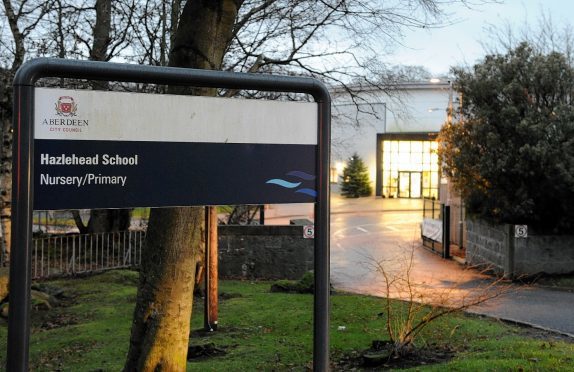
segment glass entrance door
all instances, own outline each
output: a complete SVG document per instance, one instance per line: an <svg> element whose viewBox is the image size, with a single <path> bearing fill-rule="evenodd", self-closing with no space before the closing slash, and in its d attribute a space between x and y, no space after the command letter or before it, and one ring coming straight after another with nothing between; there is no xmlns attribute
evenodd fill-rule
<svg viewBox="0 0 574 372"><path fill-rule="evenodd" d="M411 172L410 175L410 198L421 198L422 178L422 172Z"/></svg>
<svg viewBox="0 0 574 372"><path fill-rule="evenodd" d="M422 195L422 172L418 172L400 171L398 181L398 198L420 198Z"/></svg>
<svg viewBox="0 0 574 372"><path fill-rule="evenodd" d="M410 196L410 172L399 172L398 187L398 197L401 198L409 198Z"/></svg>

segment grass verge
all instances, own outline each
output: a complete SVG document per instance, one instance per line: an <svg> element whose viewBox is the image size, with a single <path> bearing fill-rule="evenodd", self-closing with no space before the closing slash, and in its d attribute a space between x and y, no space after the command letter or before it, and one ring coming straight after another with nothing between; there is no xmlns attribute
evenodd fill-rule
<svg viewBox="0 0 574 372"><path fill-rule="evenodd" d="M291 370L305 370L312 365L312 295L270 293L270 282L255 282L221 281L219 331L210 333L203 332L203 306L201 300L196 300L192 325L193 331L190 344L203 347L207 354L188 362L188 370L214 371ZM128 346L131 320L136 293L137 272L119 270L84 278L53 281L47 284L65 289L73 297L62 305L47 311L35 311L32 318L31 355L31 371L121 371ZM448 349L450 354L438 364L419 365L414 369L422 371L458 370L463 371L502 371L515 370L574 371L574 345L572 341L546 332L513 326L493 320L459 314L435 321L423 334L417 346L431 348ZM385 340L381 299L365 296L342 294L332 296L331 328L331 356L334 370L347 370L355 367L361 353L370 346L372 340ZM6 338L6 321L0 321L0 363L5 366Z"/></svg>
<svg viewBox="0 0 574 372"><path fill-rule="evenodd" d="M544 276L537 278L534 282L535 284L551 288L565 290L574 291L574 274L568 274L564 275L560 275Z"/></svg>

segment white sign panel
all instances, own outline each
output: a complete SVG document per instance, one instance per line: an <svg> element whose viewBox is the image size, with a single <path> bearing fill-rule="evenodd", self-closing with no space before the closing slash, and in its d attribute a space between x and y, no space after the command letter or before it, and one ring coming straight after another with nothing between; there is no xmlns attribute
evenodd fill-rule
<svg viewBox="0 0 574 372"><path fill-rule="evenodd" d="M442 243L443 225L441 220L432 219L428 218L424 218L422 224L422 235L425 237L433 240Z"/></svg>
<svg viewBox="0 0 574 372"><path fill-rule="evenodd" d="M71 90L44 88L35 88L35 139L97 140L183 142L285 144L317 145L317 103L252 100L207 97Z"/></svg>

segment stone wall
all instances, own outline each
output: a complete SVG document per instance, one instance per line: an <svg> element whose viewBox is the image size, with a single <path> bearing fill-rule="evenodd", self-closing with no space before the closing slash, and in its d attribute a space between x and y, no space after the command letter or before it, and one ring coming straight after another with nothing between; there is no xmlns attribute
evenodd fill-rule
<svg viewBox="0 0 574 372"><path fill-rule="evenodd" d="M300 279L305 272L313 270L314 244L314 239L303 239L303 225L261 226L254 225L248 226L240 226L222 225L218 227L219 241L219 278L269 279Z"/></svg>
<svg viewBox="0 0 574 372"><path fill-rule="evenodd" d="M483 266L487 266L497 273L506 273L509 268L504 266L508 266L508 228L504 225L492 225L480 220L471 219L467 219L466 223L467 237L466 246L467 250L466 255L466 262L472 265Z"/></svg>
<svg viewBox="0 0 574 372"><path fill-rule="evenodd" d="M514 238L514 225L494 225L478 219L467 219L466 223L467 235L467 254L466 259L469 264L489 267L494 271L509 277L528 276L542 273L551 274L564 274L574 272L574 236L568 235L539 235L529 229L527 238Z"/></svg>
<svg viewBox="0 0 574 372"><path fill-rule="evenodd" d="M560 274L574 273L574 236L570 235L566 236L539 236L534 234L530 235L525 239L514 239L514 269L516 273L532 274L537 273Z"/></svg>

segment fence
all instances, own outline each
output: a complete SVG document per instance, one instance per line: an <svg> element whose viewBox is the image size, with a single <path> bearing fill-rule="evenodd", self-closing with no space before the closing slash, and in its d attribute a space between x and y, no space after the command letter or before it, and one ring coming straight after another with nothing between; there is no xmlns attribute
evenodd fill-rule
<svg viewBox="0 0 574 372"><path fill-rule="evenodd" d="M33 231L49 234L56 234L77 233L78 229L71 210L59 210L55 211L33 211ZM150 208L136 208L131 211L131 224L130 229L146 229L149 218ZM90 217L90 210L87 209L77 210L77 211L81 220L86 224Z"/></svg>
<svg viewBox="0 0 574 372"><path fill-rule="evenodd" d="M466 246L466 231L465 226L466 220L464 205L461 198L459 197L451 191L451 198L449 199L450 213L450 242L453 247L453 251L456 255L464 257L464 249Z"/></svg>
<svg viewBox="0 0 574 372"><path fill-rule="evenodd" d="M120 268L134 267L140 265L142 248L145 232L140 230L92 234L72 234L34 238L32 250L32 279L37 279L58 276L62 276Z"/></svg>
<svg viewBox="0 0 574 372"><path fill-rule="evenodd" d="M114 244L119 244L120 248L124 250L124 243L118 243L126 233L128 242L133 234L143 234L147 226L150 212L150 208L134 208L131 213L131 219L130 232L108 233L102 234L80 235L71 210L46 211L33 211L33 225L32 229L35 234L45 234L47 237L35 238L33 244L33 271L38 266L38 274L34 271L34 278L42 278L55 275L64 269L63 274L86 272L83 268L84 262L70 261L70 265L63 263L66 249L72 254L76 252L74 259L78 259L78 250L92 249L94 255L97 249L101 259L102 247L108 247L102 241L110 241L114 252L115 250ZM242 211L248 211L250 220L246 222L251 223L256 211L259 211L259 223L263 224L264 217L262 213L263 209L259 206L250 209L243 206L233 206L222 210L220 219L229 224L235 218L239 224L243 219ZM3 244L0 249L0 267L7 266L9 257L9 253ZM90 217L90 209L78 210L80 220L88 221ZM53 264L53 260L60 257L55 255L61 255L61 263ZM115 256L110 262L118 262L123 261ZM110 238L115 234L121 234L121 238ZM94 262L87 260L86 264L91 263L92 267L96 267ZM141 243L136 249L141 250ZM35 257L36 251L40 257ZM116 267L125 267L124 264ZM2 233L0 225L0 238ZM90 269L86 271L94 271Z"/></svg>
<svg viewBox="0 0 574 372"><path fill-rule="evenodd" d="M440 201L430 198L426 198L426 196L423 200L423 218L438 219L438 220L442 219L442 218L441 211L442 213Z"/></svg>
<svg viewBox="0 0 574 372"><path fill-rule="evenodd" d="M450 207L442 205L438 200L424 198L423 207L423 223L421 231L423 246L440 255L444 258L450 258Z"/></svg>

